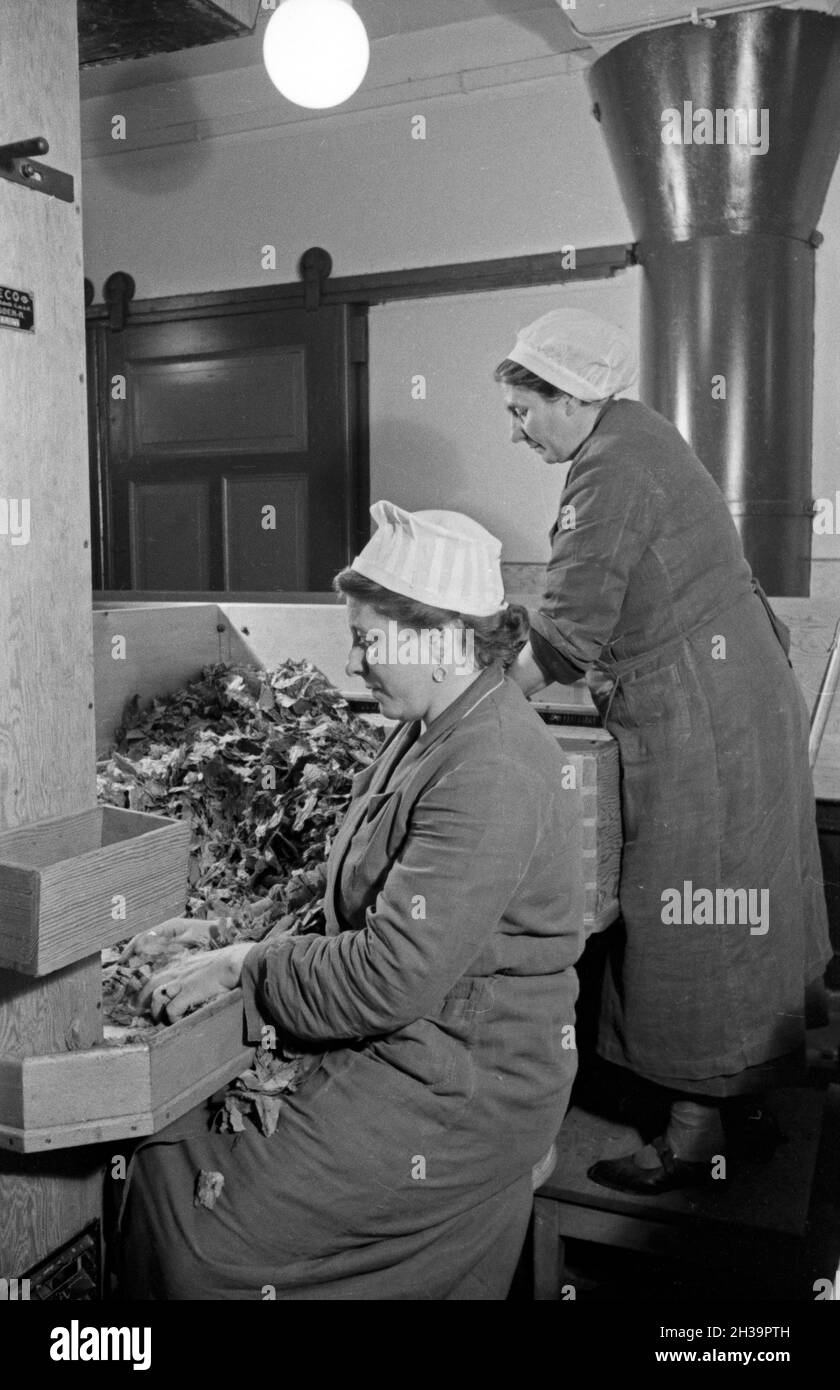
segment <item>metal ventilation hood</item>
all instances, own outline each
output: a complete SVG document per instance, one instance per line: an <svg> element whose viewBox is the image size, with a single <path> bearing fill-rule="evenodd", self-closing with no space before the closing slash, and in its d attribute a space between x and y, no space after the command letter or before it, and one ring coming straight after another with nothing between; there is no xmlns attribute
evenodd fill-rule
<svg viewBox="0 0 840 1390"><path fill-rule="evenodd" d="M811 469L815 260L821 237L816 227L840 150L840 18L804 7L757 6L718 17L714 25L692 24L642 29L604 54L590 67L587 81L635 235L637 259L642 268L642 399L676 424L721 487L741 535L748 560L767 591L778 596L809 594L812 526ZM663 139L663 121L671 112L684 122L675 143ZM692 123L692 111L716 123L712 133ZM754 140L753 118L760 118L761 142Z"/></svg>
<svg viewBox="0 0 840 1390"><path fill-rule="evenodd" d="M260 0L141 0L78 0L79 67L85 67L177 51L242 36L253 31L260 9Z"/></svg>
<svg viewBox="0 0 840 1390"><path fill-rule="evenodd" d="M556 0L577 35L601 54L641 31L674 24L692 23L713 27L715 16L772 8L792 10L805 9L831 15L840 15L840 0L743 0L739 3L728 0L708 0L696 5L687 0L576 0L572 8L566 0Z"/></svg>

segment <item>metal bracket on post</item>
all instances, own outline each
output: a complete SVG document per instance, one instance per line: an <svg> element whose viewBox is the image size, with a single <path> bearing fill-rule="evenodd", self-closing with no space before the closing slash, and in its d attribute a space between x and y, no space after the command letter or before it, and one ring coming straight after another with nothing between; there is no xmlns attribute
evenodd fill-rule
<svg viewBox="0 0 840 1390"><path fill-rule="evenodd" d="M74 201L74 181L72 176L33 160L30 156L44 154L49 150L48 141L42 136L0 146L0 177L6 180L69 203Z"/></svg>
<svg viewBox="0 0 840 1390"><path fill-rule="evenodd" d="M104 285L104 299L109 307L109 322L111 331L122 331L125 326L129 303L133 299L136 287L135 282L131 276L124 272L116 272L109 276Z"/></svg>
<svg viewBox="0 0 840 1390"><path fill-rule="evenodd" d="M325 283L333 268L332 258L327 251L319 247L313 247L304 252L299 263L299 268L305 287L304 305L308 311L318 310L321 304Z"/></svg>

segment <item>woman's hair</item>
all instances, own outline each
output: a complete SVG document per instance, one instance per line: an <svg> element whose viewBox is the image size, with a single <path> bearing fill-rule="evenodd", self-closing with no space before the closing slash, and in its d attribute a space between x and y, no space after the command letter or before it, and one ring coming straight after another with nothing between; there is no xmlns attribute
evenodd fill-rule
<svg viewBox="0 0 840 1390"><path fill-rule="evenodd" d="M496 368L494 374L494 380L512 386L530 390L544 397L550 401L557 400L570 394L554 386L510 358L505 358Z"/></svg>
<svg viewBox="0 0 840 1390"><path fill-rule="evenodd" d="M459 619L472 632L475 657L478 666L485 667L500 661L506 667L510 665L527 639L529 628L528 612L522 605L512 604L487 617L479 617L433 607L396 593L348 567L334 577L333 586L336 592L368 605L385 618L412 629L435 629Z"/></svg>

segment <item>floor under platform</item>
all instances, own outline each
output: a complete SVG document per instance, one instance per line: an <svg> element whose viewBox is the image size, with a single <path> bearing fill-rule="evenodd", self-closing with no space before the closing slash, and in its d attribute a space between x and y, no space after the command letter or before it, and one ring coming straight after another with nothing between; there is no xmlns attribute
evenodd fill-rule
<svg viewBox="0 0 840 1390"><path fill-rule="evenodd" d="M613 1093L603 1107L592 1104L593 1085L577 1094L557 1141L559 1163L535 1197L535 1218L510 1297L514 1300L574 1299L596 1302L687 1302L699 1299L812 1301L832 1287L836 1299L840 1290L840 996L833 995L831 1025L809 1036L809 1084L772 1093L768 1101L786 1138L768 1163L742 1165L722 1181L700 1189L647 1198L607 1190L589 1181L586 1171L596 1159L634 1151L643 1136L629 1124Z"/></svg>

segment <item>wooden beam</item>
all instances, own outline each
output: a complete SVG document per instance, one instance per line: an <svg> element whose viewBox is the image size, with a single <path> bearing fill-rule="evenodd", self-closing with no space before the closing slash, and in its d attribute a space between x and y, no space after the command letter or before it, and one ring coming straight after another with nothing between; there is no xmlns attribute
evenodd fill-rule
<svg viewBox="0 0 840 1390"><path fill-rule="evenodd" d="M554 284L611 277L634 263L632 247L622 245L576 249L574 267L569 266L567 253L561 252L519 256L461 264L457 263L327 281L324 294L325 303L334 295L378 304L398 300Z"/></svg>
<svg viewBox="0 0 840 1390"><path fill-rule="evenodd" d="M575 268L570 268L568 253L561 251L464 263L452 263L390 272L326 279L322 300L323 304L352 303L370 305L402 300L609 278L635 264L634 246L625 244L575 249ZM302 281L282 284L167 297L133 302L130 308L131 321L137 323L191 317L258 312L270 308L303 307L306 289ZM108 308L103 304L93 304L86 309L88 322L108 321Z"/></svg>

